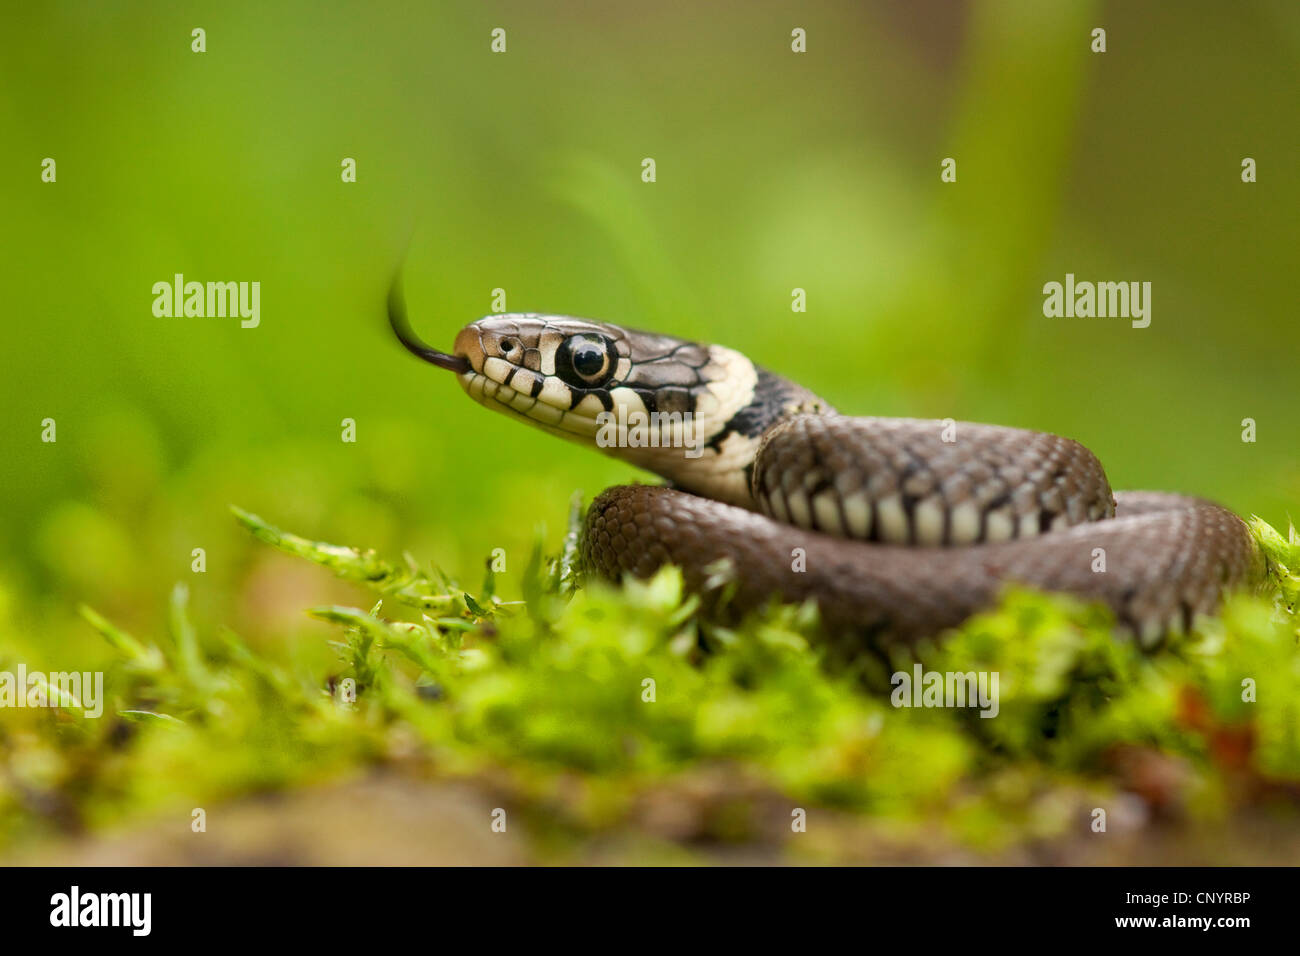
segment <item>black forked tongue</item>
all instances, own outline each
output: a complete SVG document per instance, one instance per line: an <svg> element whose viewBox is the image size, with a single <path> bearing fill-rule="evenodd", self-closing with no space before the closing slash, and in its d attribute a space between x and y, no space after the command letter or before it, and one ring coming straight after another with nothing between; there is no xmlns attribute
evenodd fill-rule
<svg viewBox="0 0 1300 956"><path fill-rule="evenodd" d="M470 370L470 362L466 357L452 355L438 350L424 343L412 330L407 314L401 283L400 271L394 278L389 291L387 306L389 322L397 338L407 350L425 361L437 366L460 374Z"/></svg>

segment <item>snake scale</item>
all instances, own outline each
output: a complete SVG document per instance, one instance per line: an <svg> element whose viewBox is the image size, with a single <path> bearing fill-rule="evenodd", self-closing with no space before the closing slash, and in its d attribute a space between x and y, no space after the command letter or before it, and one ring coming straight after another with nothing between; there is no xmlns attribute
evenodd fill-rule
<svg viewBox="0 0 1300 956"><path fill-rule="evenodd" d="M404 346L424 360L455 372L469 397L496 411L633 463L670 481L672 487L636 485L609 488L591 502L580 547L585 571L618 581L625 573L645 578L667 562L681 567L688 589L709 596L723 567L732 583L726 609L734 615L774 599L817 602L824 627L833 638L882 646L937 634L995 602L1009 582L1108 604L1120 630L1150 649L1217 608L1223 593L1260 577L1263 561L1243 520L1212 502L1160 492L1112 492L1102 466L1089 450L1074 440L1033 431L963 422L843 416L809 390L755 365L738 351L600 322L542 314L501 314L481 319L461 329L450 354L431 348L413 334L397 282L389 296L389 322Z"/></svg>

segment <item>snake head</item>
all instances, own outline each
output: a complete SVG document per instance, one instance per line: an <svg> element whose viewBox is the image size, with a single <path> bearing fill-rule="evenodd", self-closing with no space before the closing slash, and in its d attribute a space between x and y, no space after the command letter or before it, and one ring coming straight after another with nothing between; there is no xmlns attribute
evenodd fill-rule
<svg viewBox="0 0 1300 956"><path fill-rule="evenodd" d="M473 322L458 333L454 349L470 366L459 377L468 394L482 405L527 419L535 425L573 437L594 439L608 413L618 419L654 413L698 419L707 438L719 434L734 414L751 401L756 373L748 359L732 350L583 319L526 313L496 315Z"/></svg>
<svg viewBox="0 0 1300 956"><path fill-rule="evenodd" d="M743 354L724 347L577 318L530 313L492 315L473 322L458 332L451 354L433 348L416 337L408 321L398 279L389 292L388 313L391 326L404 347L424 360L454 373L469 396L486 407L651 471L688 490L747 507L753 507L748 475L762 432L777 418L800 411L830 411L830 407L805 390L757 367Z"/></svg>
<svg viewBox="0 0 1300 956"><path fill-rule="evenodd" d="M532 424L573 437L595 438L598 414L614 410L618 402L641 401L641 396L625 394L632 367L631 350L626 331L616 326L562 317L527 314L507 314L483 318L463 328L455 339L454 353L467 359L469 368L458 377L469 396L484 406L528 421Z"/></svg>
<svg viewBox="0 0 1300 956"><path fill-rule="evenodd" d="M454 351L467 359L470 368L459 376L467 395L484 406L568 437L595 438L598 413L614 409L614 392L621 388L631 368L626 332L615 326L562 317L530 314L504 314L483 318L464 327L456 337Z"/></svg>
<svg viewBox="0 0 1300 956"><path fill-rule="evenodd" d="M745 356L727 348L570 317L525 313L489 316L468 325L457 336L453 352L469 364L458 376L468 395L482 405L659 474L686 489L707 492L738 503L750 500L744 470L757 445L756 436L737 428L741 412L754 404L760 373Z"/></svg>

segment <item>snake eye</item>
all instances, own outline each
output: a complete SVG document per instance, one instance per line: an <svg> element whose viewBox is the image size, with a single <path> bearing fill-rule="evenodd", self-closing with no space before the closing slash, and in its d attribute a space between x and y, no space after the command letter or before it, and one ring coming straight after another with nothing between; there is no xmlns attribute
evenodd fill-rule
<svg viewBox="0 0 1300 956"><path fill-rule="evenodd" d="M612 340L599 335L579 333L568 337L559 346L555 361L556 374L568 385L579 388L597 388L606 384L611 377L616 366L616 354Z"/></svg>

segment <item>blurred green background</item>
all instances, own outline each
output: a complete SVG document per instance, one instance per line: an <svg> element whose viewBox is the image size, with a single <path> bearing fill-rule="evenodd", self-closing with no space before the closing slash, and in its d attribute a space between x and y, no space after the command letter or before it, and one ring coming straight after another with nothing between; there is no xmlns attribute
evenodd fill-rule
<svg viewBox="0 0 1300 956"><path fill-rule="evenodd" d="M1300 499L1296 286L1300 9L1295 3L847 2L736 2L712 4L517 3L55 3L5 11L0 50L5 295L0 606L0 641L51 666L86 667L108 651L74 613L83 601L143 636L159 632L172 582L189 582L198 621L289 652L328 656L326 626L308 621L301 608L351 596L347 587L251 541L227 513L232 502L304 535L428 559L476 584L489 551L506 549L508 593L540 525L558 545L570 494L638 477L632 469L490 414L464 398L451 376L414 360L393 341L384 317L385 289L405 251L411 318L427 340L444 346L504 288L509 309L576 314L728 344L819 392L847 413L962 418L1049 430L1083 440L1105 461L1114 485L1196 492L1281 525ZM1153 323L1141 331L1118 319L1044 319L1041 286L1069 272L1082 279L1152 281ZM151 286L178 273L190 279L260 281L261 327L242 330L234 319L154 318ZM807 289L808 314L791 314L792 288ZM1089 52L1093 27L1107 29L1107 53ZM957 159L957 183L940 183L940 161ZM507 53L489 52L492 28L507 30ZM807 30L808 53L790 52L792 28ZM342 158L357 159L358 182L340 182ZM57 160L57 183L40 182L42 158ZM1239 164L1256 159L1259 182L1242 184ZM57 443L40 442L42 419L57 420ZM657 160L657 183L641 182L642 158ZM190 572L195 547L207 549L207 573ZM206 30L207 52L190 52L192 28ZM357 443L340 441L342 419L356 419ZM1258 442L1242 443L1244 417L1258 422Z"/></svg>

